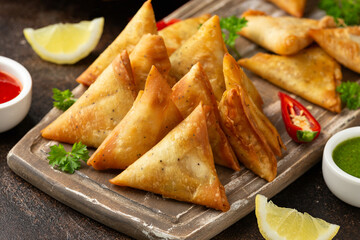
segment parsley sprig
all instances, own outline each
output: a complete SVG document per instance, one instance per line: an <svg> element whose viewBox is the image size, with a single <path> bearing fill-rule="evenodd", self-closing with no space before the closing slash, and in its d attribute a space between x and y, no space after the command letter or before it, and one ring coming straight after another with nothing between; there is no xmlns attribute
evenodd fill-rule
<svg viewBox="0 0 360 240"><path fill-rule="evenodd" d="M240 36L236 33L238 32L244 27L246 26L247 22L247 21L244 17L240 18L239 18L235 16L229 16L231 17L221 18L220 21L220 26L222 30L222 34L224 39L224 41L234 52L237 56L237 58L240 58L240 54L238 52L235 47L235 40ZM226 34L227 31L227 36Z"/></svg>
<svg viewBox="0 0 360 240"><path fill-rule="evenodd" d="M337 23L339 23L338 19L340 18L344 20L344 22L348 25L356 25L360 24L360 0L321 0L318 7L326 11L326 14L334 17Z"/></svg>
<svg viewBox="0 0 360 240"><path fill-rule="evenodd" d="M52 89L53 93L53 97L52 98L54 99L53 106L59 109L64 111L68 109L76 100L74 97L74 96L71 91L67 89L68 90L60 91L59 89L55 88Z"/></svg>
<svg viewBox="0 0 360 240"><path fill-rule="evenodd" d="M336 91L340 93L340 97L342 102L345 104L348 109L355 110L359 108L360 108L360 86L359 84L355 82L351 82L347 81L348 82L342 82L341 85L336 88Z"/></svg>
<svg viewBox="0 0 360 240"><path fill-rule="evenodd" d="M51 146L50 149L49 156L47 157L49 160L49 164L58 169L62 171L70 173L74 173L74 171L80 168L81 164L81 158L86 163L89 158L89 153L86 146L80 142L79 143L75 143L72 148L71 152L67 152L64 148L64 146L60 144Z"/></svg>

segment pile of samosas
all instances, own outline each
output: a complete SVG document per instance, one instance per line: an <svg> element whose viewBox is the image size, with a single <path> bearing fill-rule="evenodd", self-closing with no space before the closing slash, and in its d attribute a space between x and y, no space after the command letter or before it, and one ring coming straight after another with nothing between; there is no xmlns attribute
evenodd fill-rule
<svg viewBox="0 0 360 240"><path fill-rule="evenodd" d="M270 17L259 11L250 10L244 13L248 23L239 34L280 55L259 53L248 59L235 60L228 52L224 43L218 17L207 15L180 21L158 32L151 3L147 0L120 34L83 74L78 77L77 81L89 87L73 105L42 131L43 138L69 143L81 142L96 149L87 164L97 170L112 169L124 169L119 175L109 181L113 184L132 187L160 194L165 197L203 205L226 212L230 207L224 189L216 173L215 164L239 171L241 167L239 162L259 176L271 182L277 175L277 156L282 156L281 148L286 149L278 132L262 111L263 101L255 86L238 65L243 66L275 84L331 111L338 112L342 109L340 100L335 90L341 79L341 70L337 62L318 46L303 49L312 42L312 36L327 51L336 51L338 44L335 37L328 41L330 32L353 31L352 28L336 29L323 29L332 22L328 19L322 20L300 19L292 17ZM341 36L341 41L347 40Z"/></svg>

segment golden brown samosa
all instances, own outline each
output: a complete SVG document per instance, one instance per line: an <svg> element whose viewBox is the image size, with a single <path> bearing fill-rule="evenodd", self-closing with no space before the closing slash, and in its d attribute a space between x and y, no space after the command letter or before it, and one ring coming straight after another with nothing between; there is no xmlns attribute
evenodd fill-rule
<svg viewBox="0 0 360 240"><path fill-rule="evenodd" d="M170 56L177 49L188 39L197 32L201 25L212 16L209 14L204 14L198 17L190 18L180 21L169 26L159 31L158 34L164 38L165 44L167 48L168 54Z"/></svg>
<svg viewBox="0 0 360 240"><path fill-rule="evenodd" d="M290 55L298 52L310 44L313 40L308 34L309 29L315 28L319 28L319 21L311 19L289 17L285 16L281 17L277 17L267 16L264 12L252 10L247 10L242 16L248 20L247 25L238 33L268 50L281 55Z"/></svg>
<svg viewBox="0 0 360 240"><path fill-rule="evenodd" d="M339 62L348 68L360 74L360 26L351 26L353 27L340 28L318 29L311 29L308 34L320 45L322 49Z"/></svg>
<svg viewBox="0 0 360 240"><path fill-rule="evenodd" d="M142 6L123 30L117 37L100 55L76 80L78 82L88 86L92 84L97 78L119 53L126 49L128 52L130 54L143 35L148 33L153 34L157 34L157 30L155 18L153 10L151 3L151 0L147 0Z"/></svg>
<svg viewBox="0 0 360 240"><path fill-rule="evenodd" d="M234 58L228 53L227 52L224 56L223 61L223 70L225 79L226 89L229 89L236 86L240 86L247 91L247 94L251 97L253 101L259 109L260 110L262 109L263 101L259 93L256 88L252 82L246 75L243 71L237 64Z"/></svg>
<svg viewBox="0 0 360 240"><path fill-rule="evenodd" d="M268 143L264 135L256 125L254 120L249 117L249 108L247 100L251 99L246 97L246 92L241 87L235 87L225 91L221 100L219 107L221 118L221 123L224 131L227 135L230 142L237 156L239 161L245 165L245 167L249 169L259 176L271 182L276 177L277 171L277 162L275 156Z"/></svg>
<svg viewBox="0 0 360 240"><path fill-rule="evenodd" d="M95 84L89 87L77 101L67 110L54 121L40 132L44 138L70 143L81 142L90 147L98 147L101 143L126 114L133 104L136 94L136 90L129 58L126 50L115 58L111 64L102 72Z"/></svg>
<svg viewBox="0 0 360 240"><path fill-rule="evenodd" d="M250 80L242 70L237 64L235 59L229 54L224 55L224 74L227 91L233 88L239 88L243 89L246 94L243 95L242 98L244 109L245 114L249 121L263 134L265 138L267 143L275 155L280 156L282 155L281 148L286 149L278 132L274 126L264 114L261 109L256 103L257 101L262 103L261 97L257 90Z"/></svg>
<svg viewBox="0 0 360 240"><path fill-rule="evenodd" d="M205 108L209 108L209 112L207 116L207 122L210 144L212 148L215 163L232 169L237 171L241 170L239 164L227 138L219 125L220 117L216 100L209 81L200 63L196 63L191 69L181 80L174 85L172 97L173 101L179 109L183 117L186 118L197 106L201 101Z"/></svg>
<svg viewBox="0 0 360 240"><path fill-rule="evenodd" d="M120 174L116 177L110 180L111 183L121 186L127 186L144 190L160 194L164 197L193 203L202 205L226 212L230 207L225 194L225 190L218 178L208 137L206 118L205 113L200 104L190 115L169 133L155 146Z"/></svg>
<svg viewBox="0 0 360 240"><path fill-rule="evenodd" d="M158 71L166 78L170 80L168 76L171 66L170 62L165 45L164 41L161 36L157 35L147 34L143 36L130 55L130 60L134 75L134 79L138 90L144 90L146 80L152 66L155 66ZM171 81L169 83L171 87L175 82Z"/></svg>
<svg viewBox="0 0 360 240"><path fill-rule="evenodd" d="M217 100L220 100L225 89L225 85L222 70L222 63L223 57L227 50L223 39L219 21L219 17L215 15L204 23L197 32L178 48L170 57L172 67L169 74L177 80L179 80L189 71L192 66L198 62L201 63L208 77Z"/></svg>
<svg viewBox="0 0 360 240"><path fill-rule="evenodd" d="M172 90L167 83L158 70L153 66L147 79L145 89L140 98L138 97L133 106L122 120L108 136L87 162L88 165L92 165L96 170L111 169L125 169L156 144L173 128L182 121L181 114L171 99Z"/></svg>
<svg viewBox="0 0 360 240"><path fill-rule="evenodd" d="M258 53L250 58L245 58L238 61L239 64L274 84L307 100L322 107L334 112L341 112L341 101L335 88L340 85L342 77L341 69L338 63L320 48L315 46L303 50L297 54L289 56L280 56L262 53Z"/></svg>
<svg viewBox="0 0 360 240"><path fill-rule="evenodd" d="M270 1L277 5L277 6L285 11L290 14L294 16L299 18L303 16L304 11L306 3L306 0L268 0Z"/></svg>

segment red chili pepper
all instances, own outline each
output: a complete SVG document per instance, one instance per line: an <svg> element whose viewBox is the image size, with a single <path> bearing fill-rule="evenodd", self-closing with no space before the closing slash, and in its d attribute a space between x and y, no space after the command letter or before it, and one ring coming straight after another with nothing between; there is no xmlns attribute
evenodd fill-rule
<svg viewBox="0 0 360 240"><path fill-rule="evenodd" d="M279 91L278 95L281 101L282 117L287 131L289 135L295 142L302 143L310 142L317 138L320 133L321 129L320 125L317 121L306 108L297 101L289 96Z"/></svg>
<svg viewBox="0 0 360 240"><path fill-rule="evenodd" d="M172 19L170 20L167 22L166 22L163 20L158 21L157 23L157 27L158 31L162 30L162 29L175 23L180 21L182 20L176 19Z"/></svg>

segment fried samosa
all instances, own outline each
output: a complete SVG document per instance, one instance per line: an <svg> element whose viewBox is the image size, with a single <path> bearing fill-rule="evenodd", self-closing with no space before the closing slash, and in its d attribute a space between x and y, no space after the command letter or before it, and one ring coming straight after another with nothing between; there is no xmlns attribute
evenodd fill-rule
<svg viewBox="0 0 360 240"><path fill-rule="evenodd" d="M280 56L262 53L258 53L250 58L238 60L238 63L242 66L274 84L305 99L324 108L334 112L341 112L341 101L335 88L340 85L342 77L341 69L338 63L319 47L314 46L303 50L297 54L290 56Z"/></svg>
<svg viewBox="0 0 360 240"><path fill-rule="evenodd" d="M101 74L95 84L91 85L74 104L47 127L41 131L43 137L45 138L73 144L80 141L84 144L90 147L98 147L107 136L126 114L133 104L136 97L136 90L129 58L126 49L114 59L112 63Z"/></svg>
<svg viewBox="0 0 360 240"><path fill-rule="evenodd" d="M147 34L143 36L130 55L130 60L134 75L134 79L138 90L144 90L146 80L151 68L152 68L153 64L159 72L163 74L163 76L169 80L170 87L176 82L170 80L168 76L171 66L166 47L164 42L161 36L156 35Z"/></svg>
<svg viewBox="0 0 360 240"><path fill-rule="evenodd" d="M303 16L304 11L306 3L306 0L270 0L268 1L272 2L280 8L292 15L299 18Z"/></svg>
<svg viewBox="0 0 360 240"><path fill-rule="evenodd" d="M200 63L196 63L191 69L173 88L172 99L185 119L202 101L204 108L209 108L209 112L207 116L207 122L210 144L212 148L215 163L232 169L237 171L241 170L239 164L227 138L219 125L220 117L216 100L209 81Z"/></svg>
<svg viewBox="0 0 360 240"><path fill-rule="evenodd" d="M229 54L224 55L224 74L226 86L226 89L229 90L233 88L239 88L243 89L246 94L244 94L243 99L245 111L246 116L254 125L264 136L268 144L275 155L280 156L282 155L281 148L286 149L278 132L274 126L264 114L261 109L256 103L256 101L263 102L260 95L255 87L246 75L242 70L237 64L235 59Z"/></svg>
<svg viewBox="0 0 360 240"><path fill-rule="evenodd" d="M151 3L151 0L147 0L142 6L123 30L118 36L100 55L76 80L78 82L88 86L92 84L97 78L119 53L126 49L128 52L130 54L143 35L148 33L153 34L157 34L157 30L155 18L153 10Z"/></svg>
<svg viewBox="0 0 360 240"><path fill-rule="evenodd" d="M130 166L116 177L110 180L111 183L121 186L127 186L144 190L160 194L164 197L193 203L202 205L222 211L227 211L230 207L225 194L225 190L218 178L208 137L206 118L204 110L200 104L190 115L169 133L156 145Z"/></svg>
<svg viewBox="0 0 360 240"><path fill-rule="evenodd" d="M259 176L271 182L276 177L277 171L277 162L275 156L267 142L265 136L257 127L254 120L251 117L249 120L249 108L247 100L245 96L246 94L242 88L238 87L235 87L225 91L221 100L219 107L221 118L221 123L224 131L227 135L230 142L237 156L239 161L245 165L245 167L249 169ZM256 107L255 105L251 107Z"/></svg>
<svg viewBox="0 0 360 240"><path fill-rule="evenodd" d="M319 20L307 19L304 18L300 19L292 17L277 17L267 16L264 12L252 10L247 10L242 16L248 20L247 25L238 33L268 50L281 55L290 55L298 52L310 44L313 40L308 34L309 29L315 28L319 27Z"/></svg>
<svg viewBox="0 0 360 240"><path fill-rule="evenodd" d="M222 60L224 55L227 51L222 35L219 21L219 17L215 15L204 23L197 32L178 48L170 57L172 67L169 74L177 80L179 80L189 71L192 66L198 62L201 63L207 75L210 82L216 98L219 101L225 89L225 85L222 70Z"/></svg>
<svg viewBox="0 0 360 240"><path fill-rule="evenodd" d="M340 28L318 29L311 29L308 34L320 45L322 49L339 62L348 68L360 74L360 26L354 26L352 27Z"/></svg>
<svg viewBox="0 0 360 240"><path fill-rule="evenodd" d="M136 100L133 106L127 114L104 141L91 157L87 163L98 170L109 169L124 169L128 167L157 143L172 129L182 121L181 115L175 104L171 100L172 91L166 81L158 70L153 66L149 74L146 84L144 92L140 98Z"/></svg>
<svg viewBox="0 0 360 240"><path fill-rule="evenodd" d="M159 31L158 34L164 38L165 44L167 48L168 54L170 56L177 49L188 39L197 32L201 25L211 17L211 15L209 14L205 14L198 17L185 19L169 26Z"/></svg>
<svg viewBox="0 0 360 240"><path fill-rule="evenodd" d="M226 89L229 89L236 86L240 86L247 91L247 93L252 99L255 104L259 109L260 110L262 109L263 101L259 93L256 88L252 82L238 65L233 57L228 53L227 52L224 56L223 63L223 70L225 78Z"/></svg>

